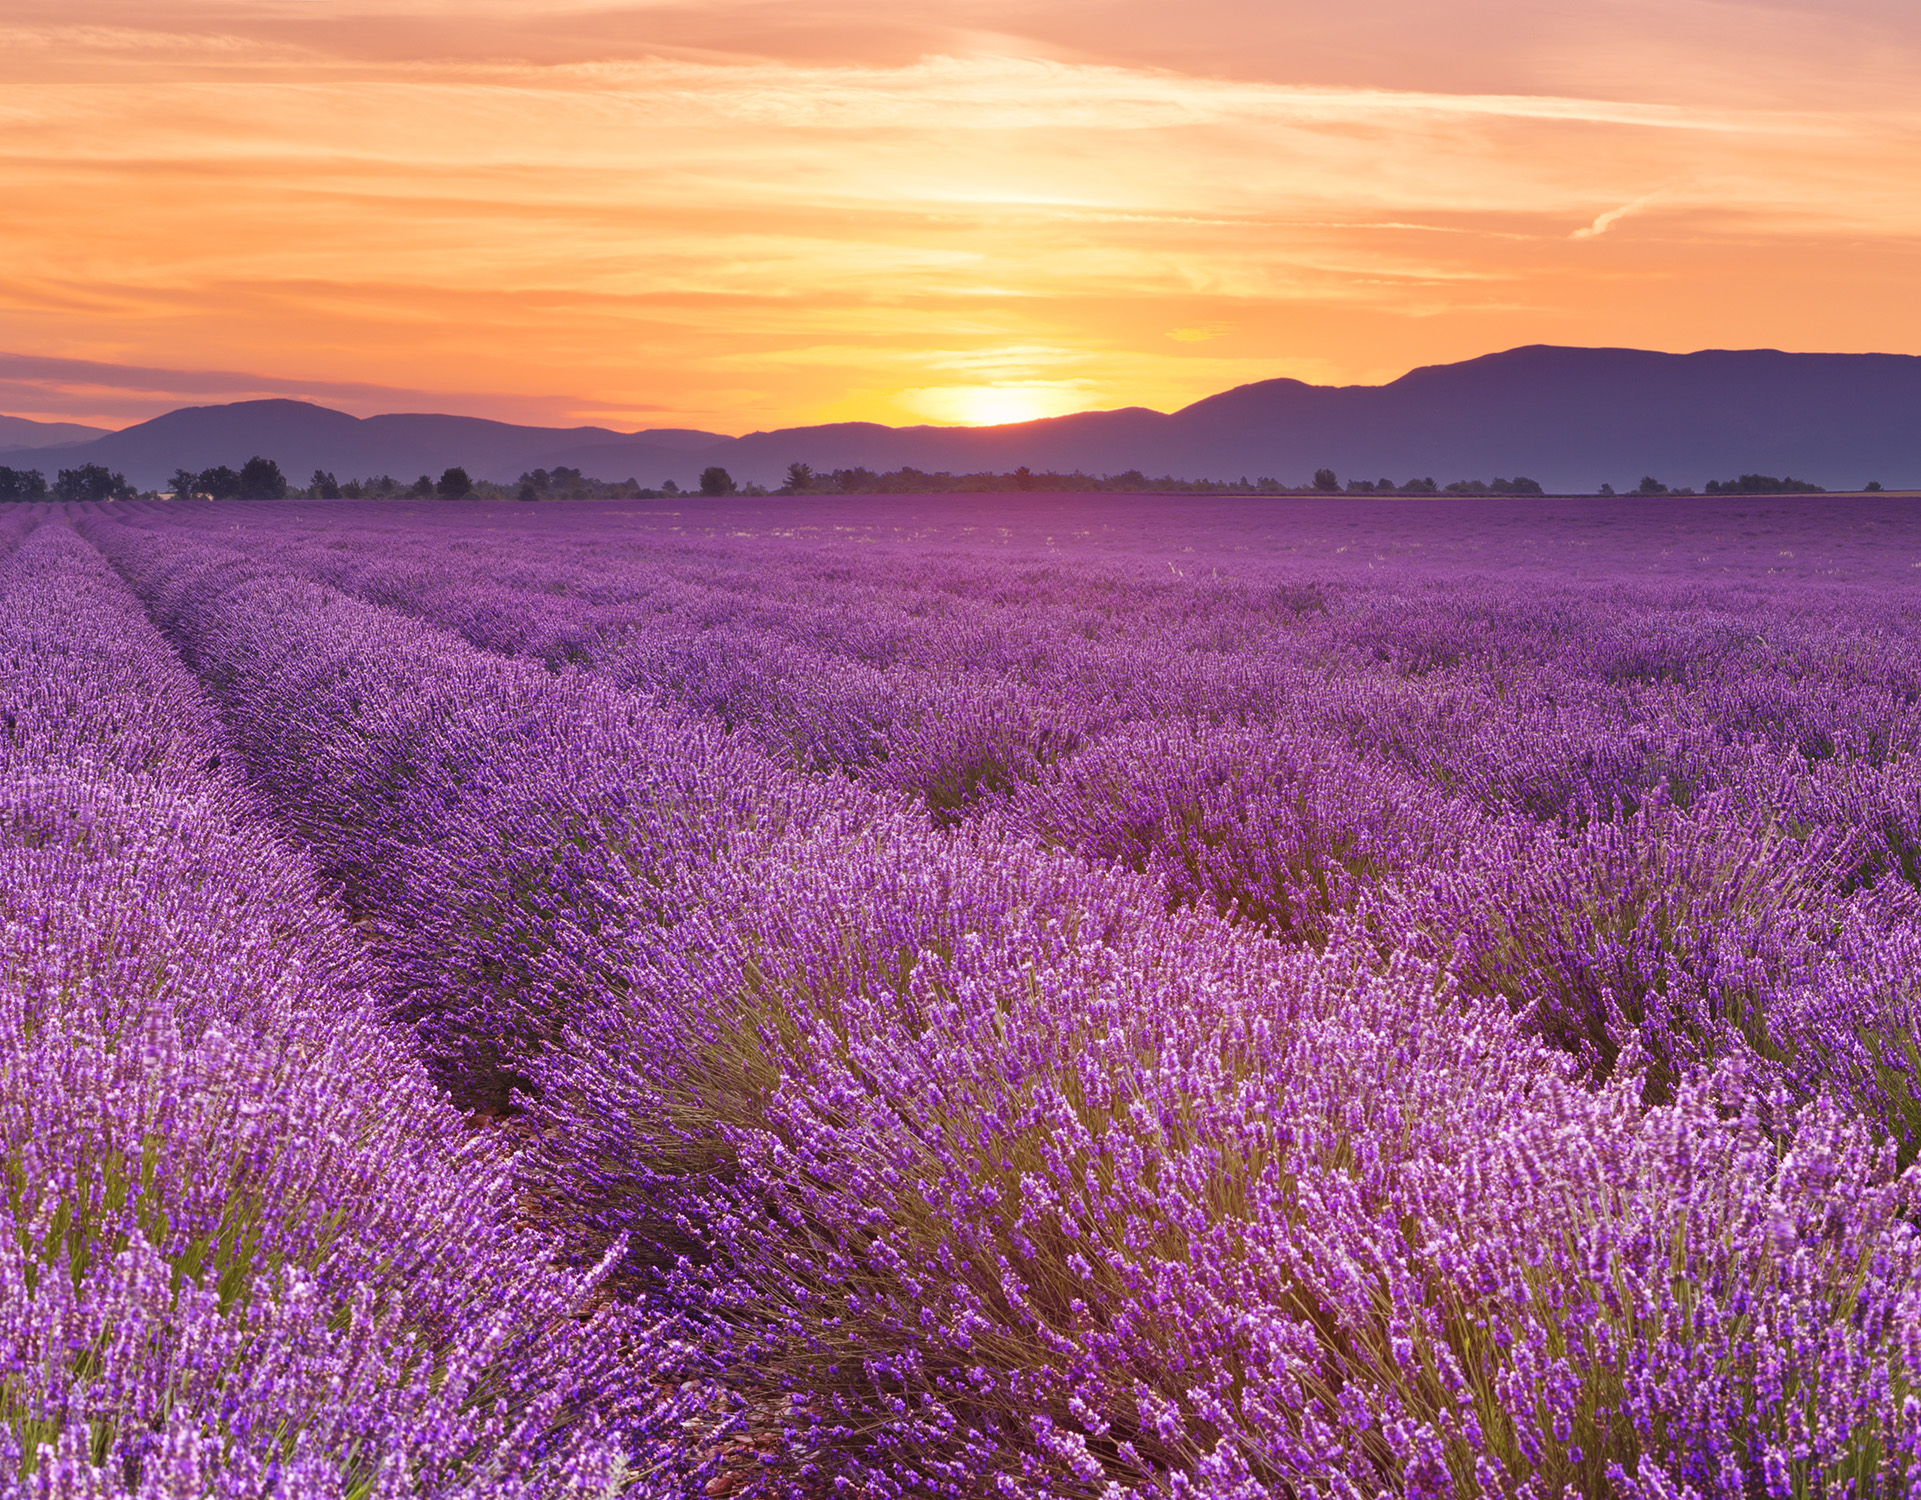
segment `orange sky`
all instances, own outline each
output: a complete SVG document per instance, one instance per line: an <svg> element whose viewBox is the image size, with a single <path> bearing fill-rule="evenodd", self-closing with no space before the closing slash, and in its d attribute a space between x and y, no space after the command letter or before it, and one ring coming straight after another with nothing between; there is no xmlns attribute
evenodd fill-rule
<svg viewBox="0 0 1921 1500"><path fill-rule="evenodd" d="M825 420L983 422L1125 403L1169 408L1246 380L1380 381L1414 366L1531 342L1921 352L1921 11L1912 0L1341 0L963 0L713 3L347 0L8 0L0 35L0 412L120 425L184 404L291 394L356 411L443 409L527 421L747 429Z"/></svg>

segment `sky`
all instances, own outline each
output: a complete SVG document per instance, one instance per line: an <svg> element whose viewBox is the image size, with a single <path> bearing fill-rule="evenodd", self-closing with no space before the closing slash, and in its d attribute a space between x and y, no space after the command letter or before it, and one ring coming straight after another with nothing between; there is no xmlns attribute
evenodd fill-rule
<svg viewBox="0 0 1921 1500"><path fill-rule="evenodd" d="M1910 0L1158 0L572 0L199 0L5 0L0 38L0 413L121 427L182 405L287 395L357 412L440 410L542 424L745 431L823 421L983 423L1134 404L1166 410L1254 379L1378 384L1410 369L1528 343L1921 352L1921 10Z"/></svg>

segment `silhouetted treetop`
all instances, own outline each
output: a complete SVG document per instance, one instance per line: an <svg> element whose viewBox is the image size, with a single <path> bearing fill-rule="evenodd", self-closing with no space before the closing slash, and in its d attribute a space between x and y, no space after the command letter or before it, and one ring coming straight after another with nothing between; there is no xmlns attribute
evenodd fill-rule
<svg viewBox="0 0 1921 1500"><path fill-rule="evenodd" d="M0 466L0 502L35 502L45 499L48 487L43 473L36 469L17 470L9 467Z"/></svg>
<svg viewBox="0 0 1921 1500"><path fill-rule="evenodd" d="M85 464L76 468L59 470L54 486L54 492L61 501L72 503L96 503L112 499L132 498L135 492L123 475L96 464Z"/></svg>
<svg viewBox="0 0 1921 1500"><path fill-rule="evenodd" d="M279 500L287 497L289 487L276 461L255 455L248 460L238 475L238 497L249 500Z"/></svg>

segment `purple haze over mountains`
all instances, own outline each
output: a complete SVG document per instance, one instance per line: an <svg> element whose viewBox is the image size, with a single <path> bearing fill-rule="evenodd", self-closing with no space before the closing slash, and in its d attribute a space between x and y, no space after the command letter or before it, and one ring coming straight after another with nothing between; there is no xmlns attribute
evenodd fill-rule
<svg viewBox="0 0 1921 1500"><path fill-rule="evenodd" d="M788 464L965 472L1016 468L1225 479L1268 475L1296 484L1324 465L1348 479L1535 477L1551 490L1586 492L1605 482L1626 488L1648 473L1676 487L1758 470L1848 490L1875 479L1895 488L1921 484L1921 357L1883 354L1796 354L1765 350L1670 354L1633 350L1531 346L1454 364L1420 368L1384 386L1323 387L1282 379L1241 386L1168 414L1137 408L1092 412L988 429L843 423L728 436L681 429L624 434L600 427L542 428L449 415L395 414L362 419L300 401L270 400L183 409L86 443L0 451L0 462L45 468L102 463L145 485L161 485L176 468L240 463L256 452L275 459L296 483L318 468L346 477L389 473L401 479L459 464L476 476L508 482L526 470L567 465L601 478L690 484L707 464L722 464L741 482L777 483Z"/></svg>

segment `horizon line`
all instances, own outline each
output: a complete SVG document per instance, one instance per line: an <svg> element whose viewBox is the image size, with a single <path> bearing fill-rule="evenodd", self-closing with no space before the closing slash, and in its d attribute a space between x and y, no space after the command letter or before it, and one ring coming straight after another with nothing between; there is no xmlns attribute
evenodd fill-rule
<svg viewBox="0 0 1921 1500"><path fill-rule="evenodd" d="M402 409L381 411L362 416L311 397L288 394L245 395L231 400L187 402L117 428L61 416L26 416L0 411L0 418L48 427L75 426L92 428L100 437L126 432L186 411L223 409L251 405L298 405L329 412L360 422L399 417L443 417L544 431L597 431L628 439L656 432L701 432L729 442L780 431L830 427L872 427L888 431L982 431L1031 426L1082 416L1139 410L1168 417L1214 397L1260 385L1283 382L1324 390L1382 390L1422 371L1453 368L1529 351L1544 350L1589 353L1628 353L1680 359L1719 354L1780 355L1784 357L1921 359L1920 355L1881 350L1788 350L1768 345L1737 348L1718 346L1686 350L1666 350L1614 344L1583 345L1534 342L1510 346L1452 360L1416 365L1385 381L1327 384L1286 376L1275 376L1225 387L1170 410L1137 403L1091 407L1008 422L924 422L893 424L862 419L797 423L726 433L703 427L665 425L625 430L590 422L552 424L482 415L456 410ZM48 449L81 447L100 438L41 445ZM296 384L285 377L258 377L261 386ZM182 376L203 378L215 372L182 372ZM0 451L36 451L8 445ZM338 384L321 380L315 387ZM94 364L99 371L115 367Z"/></svg>

